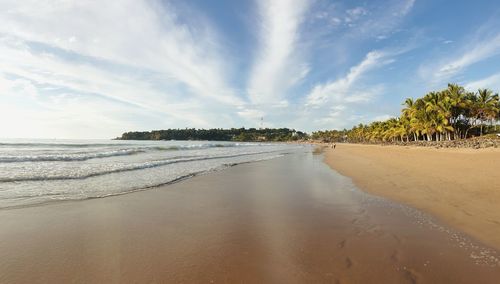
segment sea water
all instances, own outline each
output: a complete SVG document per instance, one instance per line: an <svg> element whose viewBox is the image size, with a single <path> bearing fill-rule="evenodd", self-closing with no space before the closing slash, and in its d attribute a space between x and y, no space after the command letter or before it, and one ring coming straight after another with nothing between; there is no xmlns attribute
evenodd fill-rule
<svg viewBox="0 0 500 284"><path fill-rule="evenodd" d="M0 140L0 208L7 208L40 204L53 201L78 200L111 196L164 185L203 173L207 173L242 163L252 162L279 157L291 153L308 151L307 147L295 144L267 143L249 143L198 141L129 141L107 140Z"/></svg>

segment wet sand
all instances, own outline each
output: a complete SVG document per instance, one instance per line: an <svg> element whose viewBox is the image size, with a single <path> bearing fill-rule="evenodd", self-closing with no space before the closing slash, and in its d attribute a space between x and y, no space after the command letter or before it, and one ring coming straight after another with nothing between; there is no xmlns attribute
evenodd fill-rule
<svg viewBox="0 0 500 284"><path fill-rule="evenodd" d="M175 283L498 283L500 271L496 252L413 209L360 191L346 178L329 169L320 155L301 154L255 163L239 165L223 171L193 178L173 185L120 196L76 202L67 202L27 208L0 210L0 283L138 283L150 282Z"/></svg>
<svg viewBox="0 0 500 284"><path fill-rule="evenodd" d="M440 149L416 147L341 144L334 150L328 149L325 160L332 168L349 177L362 189L372 193L386 197L396 201L405 203L433 214L449 224L460 229L494 247L500 250L500 149Z"/></svg>

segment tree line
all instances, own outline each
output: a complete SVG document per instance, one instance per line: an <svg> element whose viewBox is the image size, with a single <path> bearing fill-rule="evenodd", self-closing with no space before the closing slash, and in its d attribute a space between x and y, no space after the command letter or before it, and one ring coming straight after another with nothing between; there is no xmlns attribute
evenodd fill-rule
<svg viewBox="0 0 500 284"><path fill-rule="evenodd" d="M122 134L122 136L117 138L119 140L200 140L223 141L278 141L282 142L287 141L293 141L302 140L307 138L307 134L303 132L292 129L284 128L269 128L259 129L253 128L245 129L247 128L215 129L204 129L187 128L183 129L176 129L158 130L138 132L127 132Z"/></svg>
<svg viewBox="0 0 500 284"><path fill-rule="evenodd" d="M418 99L407 98L403 104L400 116L383 121L376 121L366 125L360 124L350 129L322 131L313 132L311 137L317 140L343 142L356 142L367 143L371 142L422 141L437 141L463 139L473 136L481 136L486 133L496 132L500 119L500 105L499 96L488 89L480 89L476 92L466 91L464 87L454 84L448 84L447 88L440 91L430 92Z"/></svg>

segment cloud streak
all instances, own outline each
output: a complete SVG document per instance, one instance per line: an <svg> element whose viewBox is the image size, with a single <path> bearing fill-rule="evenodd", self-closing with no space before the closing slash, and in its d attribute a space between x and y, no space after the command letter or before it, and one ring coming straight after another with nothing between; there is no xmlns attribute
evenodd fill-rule
<svg viewBox="0 0 500 284"><path fill-rule="evenodd" d="M443 60L438 60L437 63L428 63L420 66L419 71L420 76L434 84L442 84L462 73L468 68L487 59L491 58L500 54L500 34L497 30L496 25L489 23L483 26L474 34L467 37L467 41L462 45L463 47Z"/></svg>
<svg viewBox="0 0 500 284"><path fill-rule="evenodd" d="M329 102L357 102L370 100L372 93L368 91L358 91L356 85L363 75L373 69L391 62L386 60L388 56L386 53L379 51L370 51L358 65L353 66L345 76L333 81L322 84L316 85L307 96L307 106L318 107Z"/></svg>
<svg viewBox="0 0 500 284"><path fill-rule="evenodd" d="M223 49L217 44L220 40L210 24L197 17L198 23L190 22L180 18L181 13L168 4L164 5L154 1L147 2L137 1L76 2L58 1L11 1L3 1L0 13L0 57L3 80L12 82L22 77L34 86L42 85L54 90L64 89L67 95L52 103L53 112L57 108L62 111L73 97L80 97L80 101L90 104L97 96L108 99L107 108L101 108L105 112L111 102L122 106L122 112L114 115L124 117L131 108L152 117L162 116L162 120L172 127L184 125L188 126L207 127L221 122L215 115L243 104L244 100L227 83L231 70L225 62ZM129 120L123 120L121 127L123 131L133 127ZM39 109L38 117L53 117ZM72 106L74 113L84 113L84 106L79 112ZM16 89L5 89L4 92L16 93ZM5 111L5 104L0 103L0 111ZM18 92L19 97L26 94ZM107 116L111 123L112 116Z"/></svg>
<svg viewBox="0 0 500 284"><path fill-rule="evenodd" d="M462 71L469 66L489 58L496 55L500 53L500 34L495 37L495 38L478 43L469 50L459 55L459 57L446 62L441 65L438 70L433 76L440 79L443 78L449 78L458 73Z"/></svg>
<svg viewBox="0 0 500 284"><path fill-rule="evenodd" d="M264 0L235 1L223 6L210 6L202 1L183 2L168 0L77 1L57 0L0 0L0 119L15 121L12 125L1 127L0 132L11 136L26 133L47 137L109 138L130 130L145 130L175 127L258 127L262 116L266 126L292 127L308 131L320 128L344 127L382 115L397 113L403 96L416 96L450 80L466 82L469 88L483 87L498 88L500 79L496 68L500 59L500 34L494 12L484 14L485 23L478 23L479 18L470 19L461 14L436 19L436 15L446 15L443 5L428 2L422 5L416 0L379 0L357 3L346 1ZM466 11L468 6L482 10L495 6L491 3L467 4L457 2L457 12ZM464 37L455 31L466 30L468 24L474 31ZM380 103L375 111L370 105L376 100ZM87 129L83 135L74 129ZM464 78L481 78L472 82Z"/></svg>
<svg viewBox="0 0 500 284"><path fill-rule="evenodd" d="M492 89L497 91L500 90L500 73L496 73L496 74L491 75L481 79L469 82L465 85L466 90L475 91L481 88L487 88Z"/></svg>
<svg viewBox="0 0 500 284"><path fill-rule="evenodd" d="M258 8L260 19L260 30L258 54L250 75L247 91L252 104L263 104L276 103L281 101L285 98L287 90L307 75L309 68L307 64L302 62L300 57L298 45L300 38L300 26L308 9L308 1L302 0L295 1L285 0L272 0L270 1L258 0Z"/></svg>

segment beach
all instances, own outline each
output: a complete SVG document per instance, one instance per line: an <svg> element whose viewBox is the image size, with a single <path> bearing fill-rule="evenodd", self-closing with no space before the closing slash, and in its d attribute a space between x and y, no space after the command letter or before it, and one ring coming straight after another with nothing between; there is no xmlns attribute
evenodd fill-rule
<svg viewBox="0 0 500 284"><path fill-rule="evenodd" d="M365 191L389 198L398 202L402 202L431 213L452 226L456 227L490 245L500 249L500 182L499 178L500 164L500 149L495 148L483 149L436 149L432 148L349 144L338 144L335 150L327 149L324 160L334 169L344 175L351 177L355 184Z"/></svg>
<svg viewBox="0 0 500 284"><path fill-rule="evenodd" d="M496 283L500 276L499 255L495 250L418 210L361 191L347 178L330 169L323 161L324 157L310 153L297 153L270 160L242 164L220 171L201 175L176 183L147 190L116 196L0 210L0 256L0 283L7 283L198 283ZM341 153L347 153L347 146L339 145L334 152L326 152L326 161L339 159Z"/></svg>

